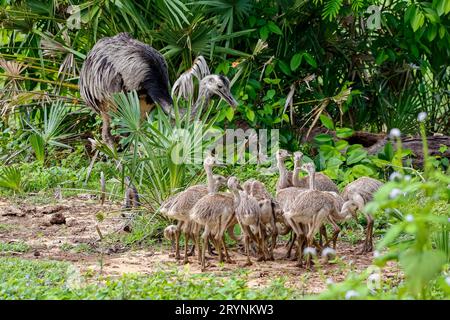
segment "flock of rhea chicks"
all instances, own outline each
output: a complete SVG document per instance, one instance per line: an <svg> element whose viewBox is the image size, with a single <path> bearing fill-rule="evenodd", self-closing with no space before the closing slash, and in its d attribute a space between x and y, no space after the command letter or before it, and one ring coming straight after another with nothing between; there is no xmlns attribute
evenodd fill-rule
<svg viewBox="0 0 450 320"><path fill-rule="evenodd" d="M296 243L295 257L300 268L305 264L302 258L306 257L306 268L312 266L311 255L318 250L324 252L331 242L334 250L340 230L338 222L357 217L357 211L363 212L367 220L367 228L364 244L359 253L372 251L373 218L370 214L364 213L363 208L382 184L379 180L368 177L362 177L348 184L341 193L334 182L324 174L315 172L314 163L302 163L303 153L294 152L294 171L288 171L284 161L292 155L281 148L276 155L279 178L277 182L275 198L270 194L263 183L254 179L250 179L241 184L235 176L227 178L213 174L213 167L218 165L216 158L209 156L203 161L208 184L194 185L172 196L162 204L160 211L169 218L178 221L177 225L170 225L164 231L164 236L175 245L175 258L181 261L180 248L180 235L184 234L184 263L189 263L188 257L197 249L198 259L203 272L207 266L205 254L207 249L210 255L218 255L219 262L233 263L228 251L224 236L226 231L232 239L243 244L247 258L245 265L250 266L252 262L250 256L256 253L257 261L274 260L274 252L278 235L292 234L287 244L286 259L290 258L293 247ZM326 222L333 227L332 237L327 237ZM236 236L233 231L236 224L240 226L242 236ZM189 240L193 240L195 245L188 251ZM220 188L226 186L230 192L221 192ZM307 176L300 177L301 171L307 172ZM319 233L319 241L314 240ZM210 244L214 246L216 254Z"/></svg>

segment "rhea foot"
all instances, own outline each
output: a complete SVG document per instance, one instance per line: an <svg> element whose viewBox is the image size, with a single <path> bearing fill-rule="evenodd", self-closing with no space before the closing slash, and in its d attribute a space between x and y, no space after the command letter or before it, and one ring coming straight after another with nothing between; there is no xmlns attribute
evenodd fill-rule
<svg viewBox="0 0 450 320"><path fill-rule="evenodd" d="M373 251L373 248L371 244L367 244L365 243L357 253L358 255L362 255Z"/></svg>
<svg viewBox="0 0 450 320"><path fill-rule="evenodd" d="M247 261L243 264L242 263L242 267L249 267L253 265L251 261L249 260Z"/></svg>

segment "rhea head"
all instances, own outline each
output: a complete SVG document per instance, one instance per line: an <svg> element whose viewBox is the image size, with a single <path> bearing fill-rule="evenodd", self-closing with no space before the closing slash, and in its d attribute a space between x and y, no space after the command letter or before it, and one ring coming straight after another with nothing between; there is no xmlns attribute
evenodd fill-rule
<svg viewBox="0 0 450 320"><path fill-rule="evenodd" d="M290 156L291 155L287 150L283 149L279 149L276 153L276 156L277 160L283 161L284 160Z"/></svg>
<svg viewBox="0 0 450 320"><path fill-rule="evenodd" d="M310 162L308 163L304 163L301 167L301 169L311 175L311 174L315 172L315 167L314 163Z"/></svg>
<svg viewBox="0 0 450 320"><path fill-rule="evenodd" d="M296 151L298 152L294 152L294 163L298 166L300 166L303 156L303 153L300 151Z"/></svg>
<svg viewBox="0 0 450 320"><path fill-rule="evenodd" d="M203 92L209 99L213 95L217 95L226 101L230 106L235 107L239 104L237 102L231 93L230 86L230 82L225 76L219 75L208 75L203 78L200 82L200 92Z"/></svg>

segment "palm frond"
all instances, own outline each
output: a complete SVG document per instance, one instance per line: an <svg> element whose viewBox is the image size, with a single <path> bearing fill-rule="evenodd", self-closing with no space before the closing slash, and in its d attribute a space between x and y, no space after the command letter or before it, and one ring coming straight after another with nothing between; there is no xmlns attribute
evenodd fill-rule
<svg viewBox="0 0 450 320"><path fill-rule="evenodd" d="M0 187L4 188L9 189L15 192L19 192L23 190L22 176L21 172L18 168L12 167L4 167L0 172Z"/></svg>

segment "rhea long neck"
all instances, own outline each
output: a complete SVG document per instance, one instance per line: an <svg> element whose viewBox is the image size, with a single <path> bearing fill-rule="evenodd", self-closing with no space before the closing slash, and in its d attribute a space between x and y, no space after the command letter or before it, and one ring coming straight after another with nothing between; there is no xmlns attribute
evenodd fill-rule
<svg viewBox="0 0 450 320"><path fill-rule="evenodd" d="M353 197L353 201L357 204L358 210L361 211L363 210L365 205L365 201L364 201L363 197L358 194L358 195Z"/></svg>
<svg viewBox="0 0 450 320"><path fill-rule="evenodd" d="M214 178L211 165L205 165L204 168L206 173L207 181L207 187L208 193L212 193L216 192L216 182Z"/></svg>
<svg viewBox="0 0 450 320"><path fill-rule="evenodd" d="M280 179L281 185L286 186L288 183L288 172L285 165L284 160L281 158L277 158L277 166L279 170L280 175Z"/></svg>
<svg viewBox="0 0 450 320"><path fill-rule="evenodd" d="M234 198L235 207L239 206L239 205L241 201L241 196L240 192L237 187L233 187L231 190L232 194L233 194Z"/></svg>
<svg viewBox="0 0 450 320"><path fill-rule="evenodd" d="M309 189L311 190L315 190L315 171L313 170L314 171L309 171Z"/></svg>
<svg viewBox="0 0 450 320"><path fill-rule="evenodd" d="M212 95L210 91L203 85L200 85L199 90L198 96L196 101L191 111L192 116L193 115L197 114L198 109L200 109L207 105L211 99Z"/></svg>
<svg viewBox="0 0 450 320"><path fill-rule="evenodd" d="M292 180L293 186L298 187L302 187L301 185L301 181L299 178L299 174L301 170L301 162L296 160L295 162L294 160L294 164L293 175Z"/></svg>

